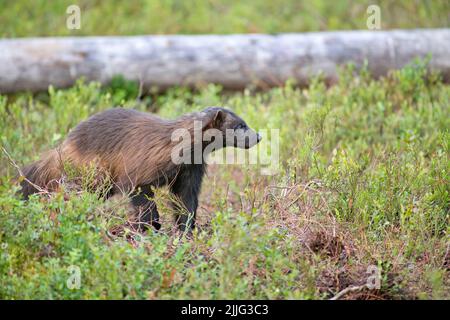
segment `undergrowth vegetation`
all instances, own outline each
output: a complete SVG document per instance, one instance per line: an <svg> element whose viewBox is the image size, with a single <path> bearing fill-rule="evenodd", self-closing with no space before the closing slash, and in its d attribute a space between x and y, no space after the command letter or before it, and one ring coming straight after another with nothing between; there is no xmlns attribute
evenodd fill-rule
<svg viewBox="0 0 450 320"><path fill-rule="evenodd" d="M351 66L342 71L339 83L328 88L319 77L303 90L290 84L264 92L227 93L212 84L195 91L182 88L171 89L163 94L152 93L141 99L137 97L137 84L118 85L102 88L97 84L80 81L74 87L64 90L49 89L48 94L7 96L0 97L0 144L9 154L2 152L0 166L0 298L7 299L76 299L80 298L109 299L152 299L177 298L233 299L329 298L349 286L362 286L341 298L381 299L386 298L450 298L449 267L449 153L450 137L449 86L427 72L424 63L417 63L375 81L365 70L356 74ZM27 203L15 194L20 188L13 178L18 174L11 161L20 166L38 158L41 152L57 145L77 123L90 115L113 105L155 112L168 119L210 105L229 106L254 129L279 129L279 171L272 175L263 175L259 165L212 165L204 182L200 202L198 227L191 238L182 237L172 229L172 217L162 204L163 228L161 232L135 233L125 227L120 233L112 232L125 221L127 207L121 199L102 201L97 194L81 189L63 189L51 195L33 195ZM364 288L373 267L380 271L380 287L373 289ZM157 197L164 201L164 189ZM72 281L79 275L79 283Z"/></svg>

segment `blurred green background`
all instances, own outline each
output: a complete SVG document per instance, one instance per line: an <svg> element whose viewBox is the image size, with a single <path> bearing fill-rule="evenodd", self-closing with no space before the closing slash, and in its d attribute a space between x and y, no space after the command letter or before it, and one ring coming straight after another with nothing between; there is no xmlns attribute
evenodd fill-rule
<svg viewBox="0 0 450 320"><path fill-rule="evenodd" d="M381 29L406 28L425 28L450 27L450 1L446 0L421 1L397 0L378 1L320 0L313 1L281 0L266 1L254 0L241 1L237 0L196 0L192 1L178 0L94 1L83 0L79 1L67 0L50 1L46 0L0 0L0 33L2 37L57 36L78 35L122 35L147 34L254 33L271 33L316 31L346 29L366 29L367 6L375 4L381 7ZM66 29L66 8L73 3L81 8L81 30Z"/></svg>

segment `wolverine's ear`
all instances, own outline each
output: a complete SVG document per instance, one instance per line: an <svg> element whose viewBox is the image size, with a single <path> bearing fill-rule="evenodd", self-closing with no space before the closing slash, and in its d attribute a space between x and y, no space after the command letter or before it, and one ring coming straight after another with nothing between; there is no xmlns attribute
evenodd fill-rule
<svg viewBox="0 0 450 320"><path fill-rule="evenodd" d="M213 119L213 127L216 128L222 127L221 126L225 119L225 114L222 110L218 110L215 114L215 115Z"/></svg>
<svg viewBox="0 0 450 320"><path fill-rule="evenodd" d="M215 110L207 124L204 129L219 128L220 128L222 124L225 119L225 113L221 110Z"/></svg>

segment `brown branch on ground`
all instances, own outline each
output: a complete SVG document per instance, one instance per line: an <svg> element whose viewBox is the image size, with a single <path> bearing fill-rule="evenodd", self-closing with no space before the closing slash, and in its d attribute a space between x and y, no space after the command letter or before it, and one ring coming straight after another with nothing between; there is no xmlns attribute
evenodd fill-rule
<svg viewBox="0 0 450 320"><path fill-rule="evenodd" d="M354 292L360 291L368 287L367 286L365 283L365 285L357 286L351 286L344 289L338 293L333 297L328 300L338 300L342 297L349 293Z"/></svg>

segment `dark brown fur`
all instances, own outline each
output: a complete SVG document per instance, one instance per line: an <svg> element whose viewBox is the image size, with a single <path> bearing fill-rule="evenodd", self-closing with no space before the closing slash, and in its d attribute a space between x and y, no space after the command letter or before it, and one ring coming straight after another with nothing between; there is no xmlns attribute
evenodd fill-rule
<svg viewBox="0 0 450 320"><path fill-rule="evenodd" d="M171 141L171 134L175 129L185 128L192 132L194 120L202 121L203 128L216 128L223 131L227 128L232 128L238 123L244 123L242 119L226 109L218 108L208 108L201 112L195 112L173 120L166 120L151 114L129 109L115 108L94 115L73 129L61 146L44 154L40 160L24 168L23 173L28 180L42 188L53 189L63 173L63 163L69 163L77 167L93 164L108 172L114 183L112 194L120 192L132 193L132 203L142 211L142 220L146 223L151 222L155 228L159 229L159 217L153 200L153 188L169 184L172 192L180 199L183 207L192 215L180 214L177 221L182 230L193 227L201 183L205 168L204 164L175 165L171 160L171 150L178 142ZM37 191L35 187L23 180L22 191L25 198Z"/></svg>

